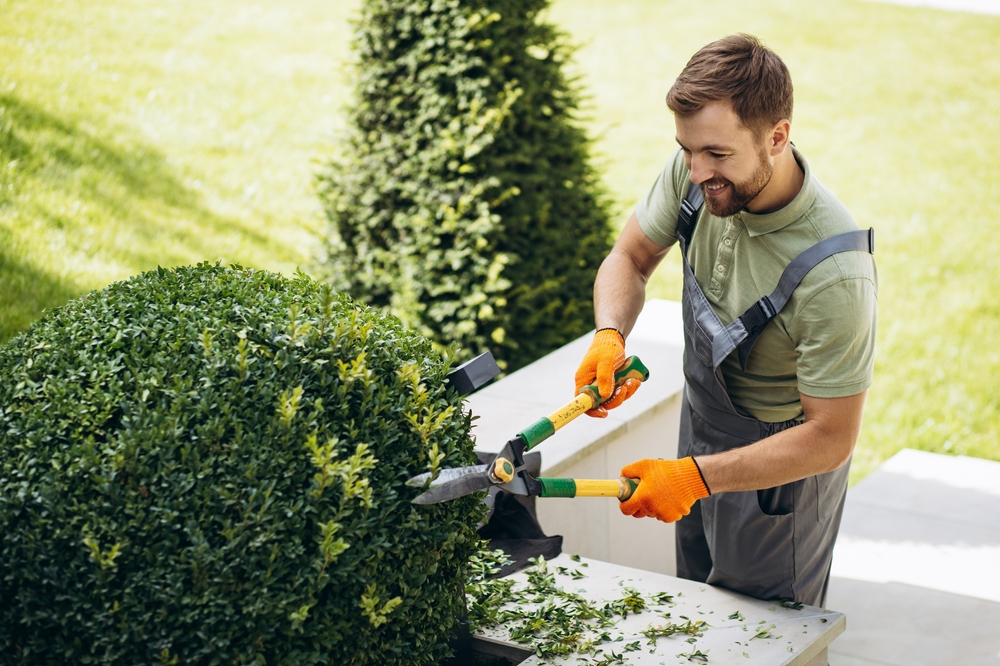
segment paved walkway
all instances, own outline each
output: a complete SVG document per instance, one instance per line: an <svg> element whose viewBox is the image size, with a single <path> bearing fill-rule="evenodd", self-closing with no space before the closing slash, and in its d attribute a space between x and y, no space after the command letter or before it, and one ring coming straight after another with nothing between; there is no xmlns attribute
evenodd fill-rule
<svg viewBox="0 0 1000 666"><path fill-rule="evenodd" d="M967 666L1000 666L1000 462L942 455L905 449L849 491L834 560L827 607L847 614L847 631L830 646L830 666L934 666L956 664Z"/></svg>

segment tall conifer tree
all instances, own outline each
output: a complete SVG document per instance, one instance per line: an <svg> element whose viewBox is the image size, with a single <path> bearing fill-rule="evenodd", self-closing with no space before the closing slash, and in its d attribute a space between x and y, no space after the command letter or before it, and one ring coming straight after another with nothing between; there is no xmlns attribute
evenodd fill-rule
<svg viewBox="0 0 1000 666"><path fill-rule="evenodd" d="M520 367L593 328L592 284L599 264L610 248L609 202L589 159L590 142L578 123L580 89L562 70L571 50L555 27L539 18L549 0L365 0L354 42L357 59L357 81L345 140L318 180L330 226L327 263L334 285L359 300L388 310L439 344L458 343L465 358L489 348L508 371Z"/></svg>

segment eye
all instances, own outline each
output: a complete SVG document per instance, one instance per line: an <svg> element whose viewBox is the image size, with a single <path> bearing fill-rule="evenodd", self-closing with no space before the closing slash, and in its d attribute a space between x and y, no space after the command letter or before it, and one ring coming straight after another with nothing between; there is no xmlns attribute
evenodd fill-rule
<svg viewBox="0 0 1000 666"><path fill-rule="evenodd" d="M713 152L709 154L714 158L717 159L724 159L728 156L727 155Z"/></svg>

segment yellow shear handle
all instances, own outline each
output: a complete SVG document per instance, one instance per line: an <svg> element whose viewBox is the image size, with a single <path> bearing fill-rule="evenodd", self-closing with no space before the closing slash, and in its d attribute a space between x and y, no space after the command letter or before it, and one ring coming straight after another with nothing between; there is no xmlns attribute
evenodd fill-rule
<svg viewBox="0 0 1000 666"><path fill-rule="evenodd" d="M541 497L615 497L622 501L628 500L632 495L639 484L639 479L632 479L624 477L609 480L591 479L553 478L541 477L537 480L541 483Z"/></svg>

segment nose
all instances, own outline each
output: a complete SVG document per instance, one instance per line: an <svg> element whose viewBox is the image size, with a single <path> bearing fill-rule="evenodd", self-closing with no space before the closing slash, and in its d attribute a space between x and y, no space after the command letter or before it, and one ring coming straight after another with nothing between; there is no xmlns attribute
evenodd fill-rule
<svg viewBox="0 0 1000 666"><path fill-rule="evenodd" d="M699 185L709 180L714 176L714 172L709 166L704 158L700 158L696 155L692 155L689 160L689 167L691 171L690 179L693 184Z"/></svg>

